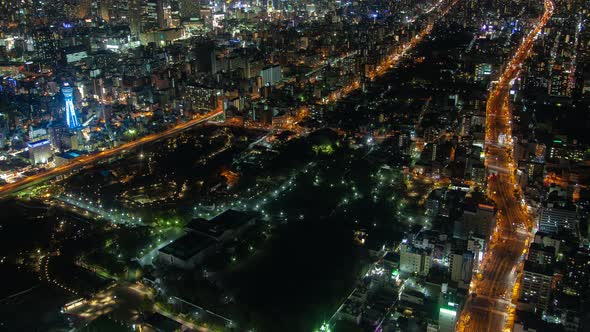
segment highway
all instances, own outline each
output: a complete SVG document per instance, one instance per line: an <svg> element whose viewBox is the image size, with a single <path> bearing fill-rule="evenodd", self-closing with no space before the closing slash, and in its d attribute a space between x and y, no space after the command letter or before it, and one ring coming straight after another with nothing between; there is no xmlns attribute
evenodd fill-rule
<svg viewBox="0 0 590 332"><path fill-rule="evenodd" d="M514 323L514 305L518 297L518 278L523 266L523 258L530 240L533 222L527 211L519 188L516 184L514 173L516 165L512 162L512 114L509 101L512 83L518 76L522 65L528 56L537 36L553 14L554 4L551 0L545 0L544 5L545 10L535 27L523 40L488 97L486 112L486 154L485 159L487 172L498 174L489 177L487 188L488 196L494 200L499 211L496 231L485 254L480 275L474 279L471 285L471 292L477 294L468 298L457 324L457 331L511 331Z"/></svg>
<svg viewBox="0 0 590 332"><path fill-rule="evenodd" d="M217 109L196 117L186 122L177 125L160 133L151 134L130 142L126 143L114 148L91 155L86 155L73 159L70 163L47 170L36 174L15 182L0 186L0 198L14 193L33 185L40 183L83 167L92 165L98 162L120 154L123 154L145 144L153 142L173 136L196 125L206 122L222 114L223 110Z"/></svg>

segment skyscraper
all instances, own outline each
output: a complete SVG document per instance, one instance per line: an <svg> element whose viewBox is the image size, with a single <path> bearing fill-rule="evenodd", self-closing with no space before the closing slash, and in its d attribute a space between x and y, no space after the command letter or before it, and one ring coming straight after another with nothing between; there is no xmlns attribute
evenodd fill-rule
<svg viewBox="0 0 590 332"><path fill-rule="evenodd" d="M129 27L130 25L131 34L137 36L141 31L141 5L140 0L129 0L128 5Z"/></svg>
<svg viewBox="0 0 590 332"><path fill-rule="evenodd" d="M67 127L70 129L74 129L80 127L80 123L77 116L73 103L73 88L66 82L62 88L63 97L64 96L66 120Z"/></svg>
<svg viewBox="0 0 590 332"><path fill-rule="evenodd" d="M183 19L198 18L200 15L200 1L198 0L179 0L178 2L180 15Z"/></svg>
<svg viewBox="0 0 590 332"><path fill-rule="evenodd" d="M548 308L552 289L554 274L552 269L550 266L538 264L527 260L525 263L524 267L520 297L520 309L522 310L534 312L542 312Z"/></svg>

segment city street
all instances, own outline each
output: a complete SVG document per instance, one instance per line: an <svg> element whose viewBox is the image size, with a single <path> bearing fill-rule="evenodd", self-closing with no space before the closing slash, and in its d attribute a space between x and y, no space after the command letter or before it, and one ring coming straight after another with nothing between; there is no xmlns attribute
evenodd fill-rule
<svg viewBox="0 0 590 332"><path fill-rule="evenodd" d="M511 84L518 76L522 65L528 56L537 35L552 16L554 5L551 0L546 0L544 13L536 26L527 36L521 44L488 98L486 113L486 167L489 174L498 173L489 177L487 190L490 197L494 200L499 211L496 232L484 258L482 275L474 279L471 286L472 294L466 304L458 323L457 331L512 331L514 309L512 305L517 299L519 294L514 289L518 274L522 269L522 260L527 247L532 227L532 222L523 202L515 197L515 192L521 197L516 185L514 174L515 166L511 158L512 116L509 104ZM523 232L519 230L524 228L529 232Z"/></svg>

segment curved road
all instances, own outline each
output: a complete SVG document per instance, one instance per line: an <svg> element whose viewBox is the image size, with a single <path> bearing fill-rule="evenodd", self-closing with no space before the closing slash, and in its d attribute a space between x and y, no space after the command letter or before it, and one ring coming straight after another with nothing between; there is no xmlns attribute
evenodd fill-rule
<svg viewBox="0 0 590 332"><path fill-rule="evenodd" d="M19 191L29 186L43 182L76 169L91 165L97 162L134 149L142 145L175 135L189 128L210 120L222 114L222 110L217 109L200 116L159 133L148 135L134 141L126 143L112 149L107 150L91 155L86 155L73 159L70 163L41 172L23 179L16 182L0 186L0 198Z"/></svg>
<svg viewBox="0 0 590 332"><path fill-rule="evenodd" d="M468 298L457 324L457 331L509 331L513 328L514 312L513 302L518 298L517 276L522 270L522 259L527 247L531 235L532 221L521 198L521 194L516 185L514 174L515 166L511 158L512 143L511 139L512 133L511 111L509 101L511 84L518 76L522 65L528 56L537 35L553 15L554 5L553 0L545 0L544 5L545 9L536 26L524 39L488 97L486 112L486 167L489 173L497 173L497 176L491 177L488 183L488 194L495 202L499 211L497 229L483 260L481 278L475 278L470 290L478 295Z"/></svg>

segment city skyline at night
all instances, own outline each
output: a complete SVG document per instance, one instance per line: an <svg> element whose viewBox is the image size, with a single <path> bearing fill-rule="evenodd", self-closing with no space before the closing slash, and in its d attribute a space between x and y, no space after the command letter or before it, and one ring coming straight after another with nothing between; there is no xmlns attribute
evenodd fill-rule
<svg viewBox="0 0 590 332"><path fill-rule="evenodd" d="M239 0L94 0L0 1L0 207L7 211L0 218L0 268L5 286L0 293L0 331L155 331L432 332L585 331L590 315L590 193L590 2L586 0L417 0L413 1Z"/></svg>

